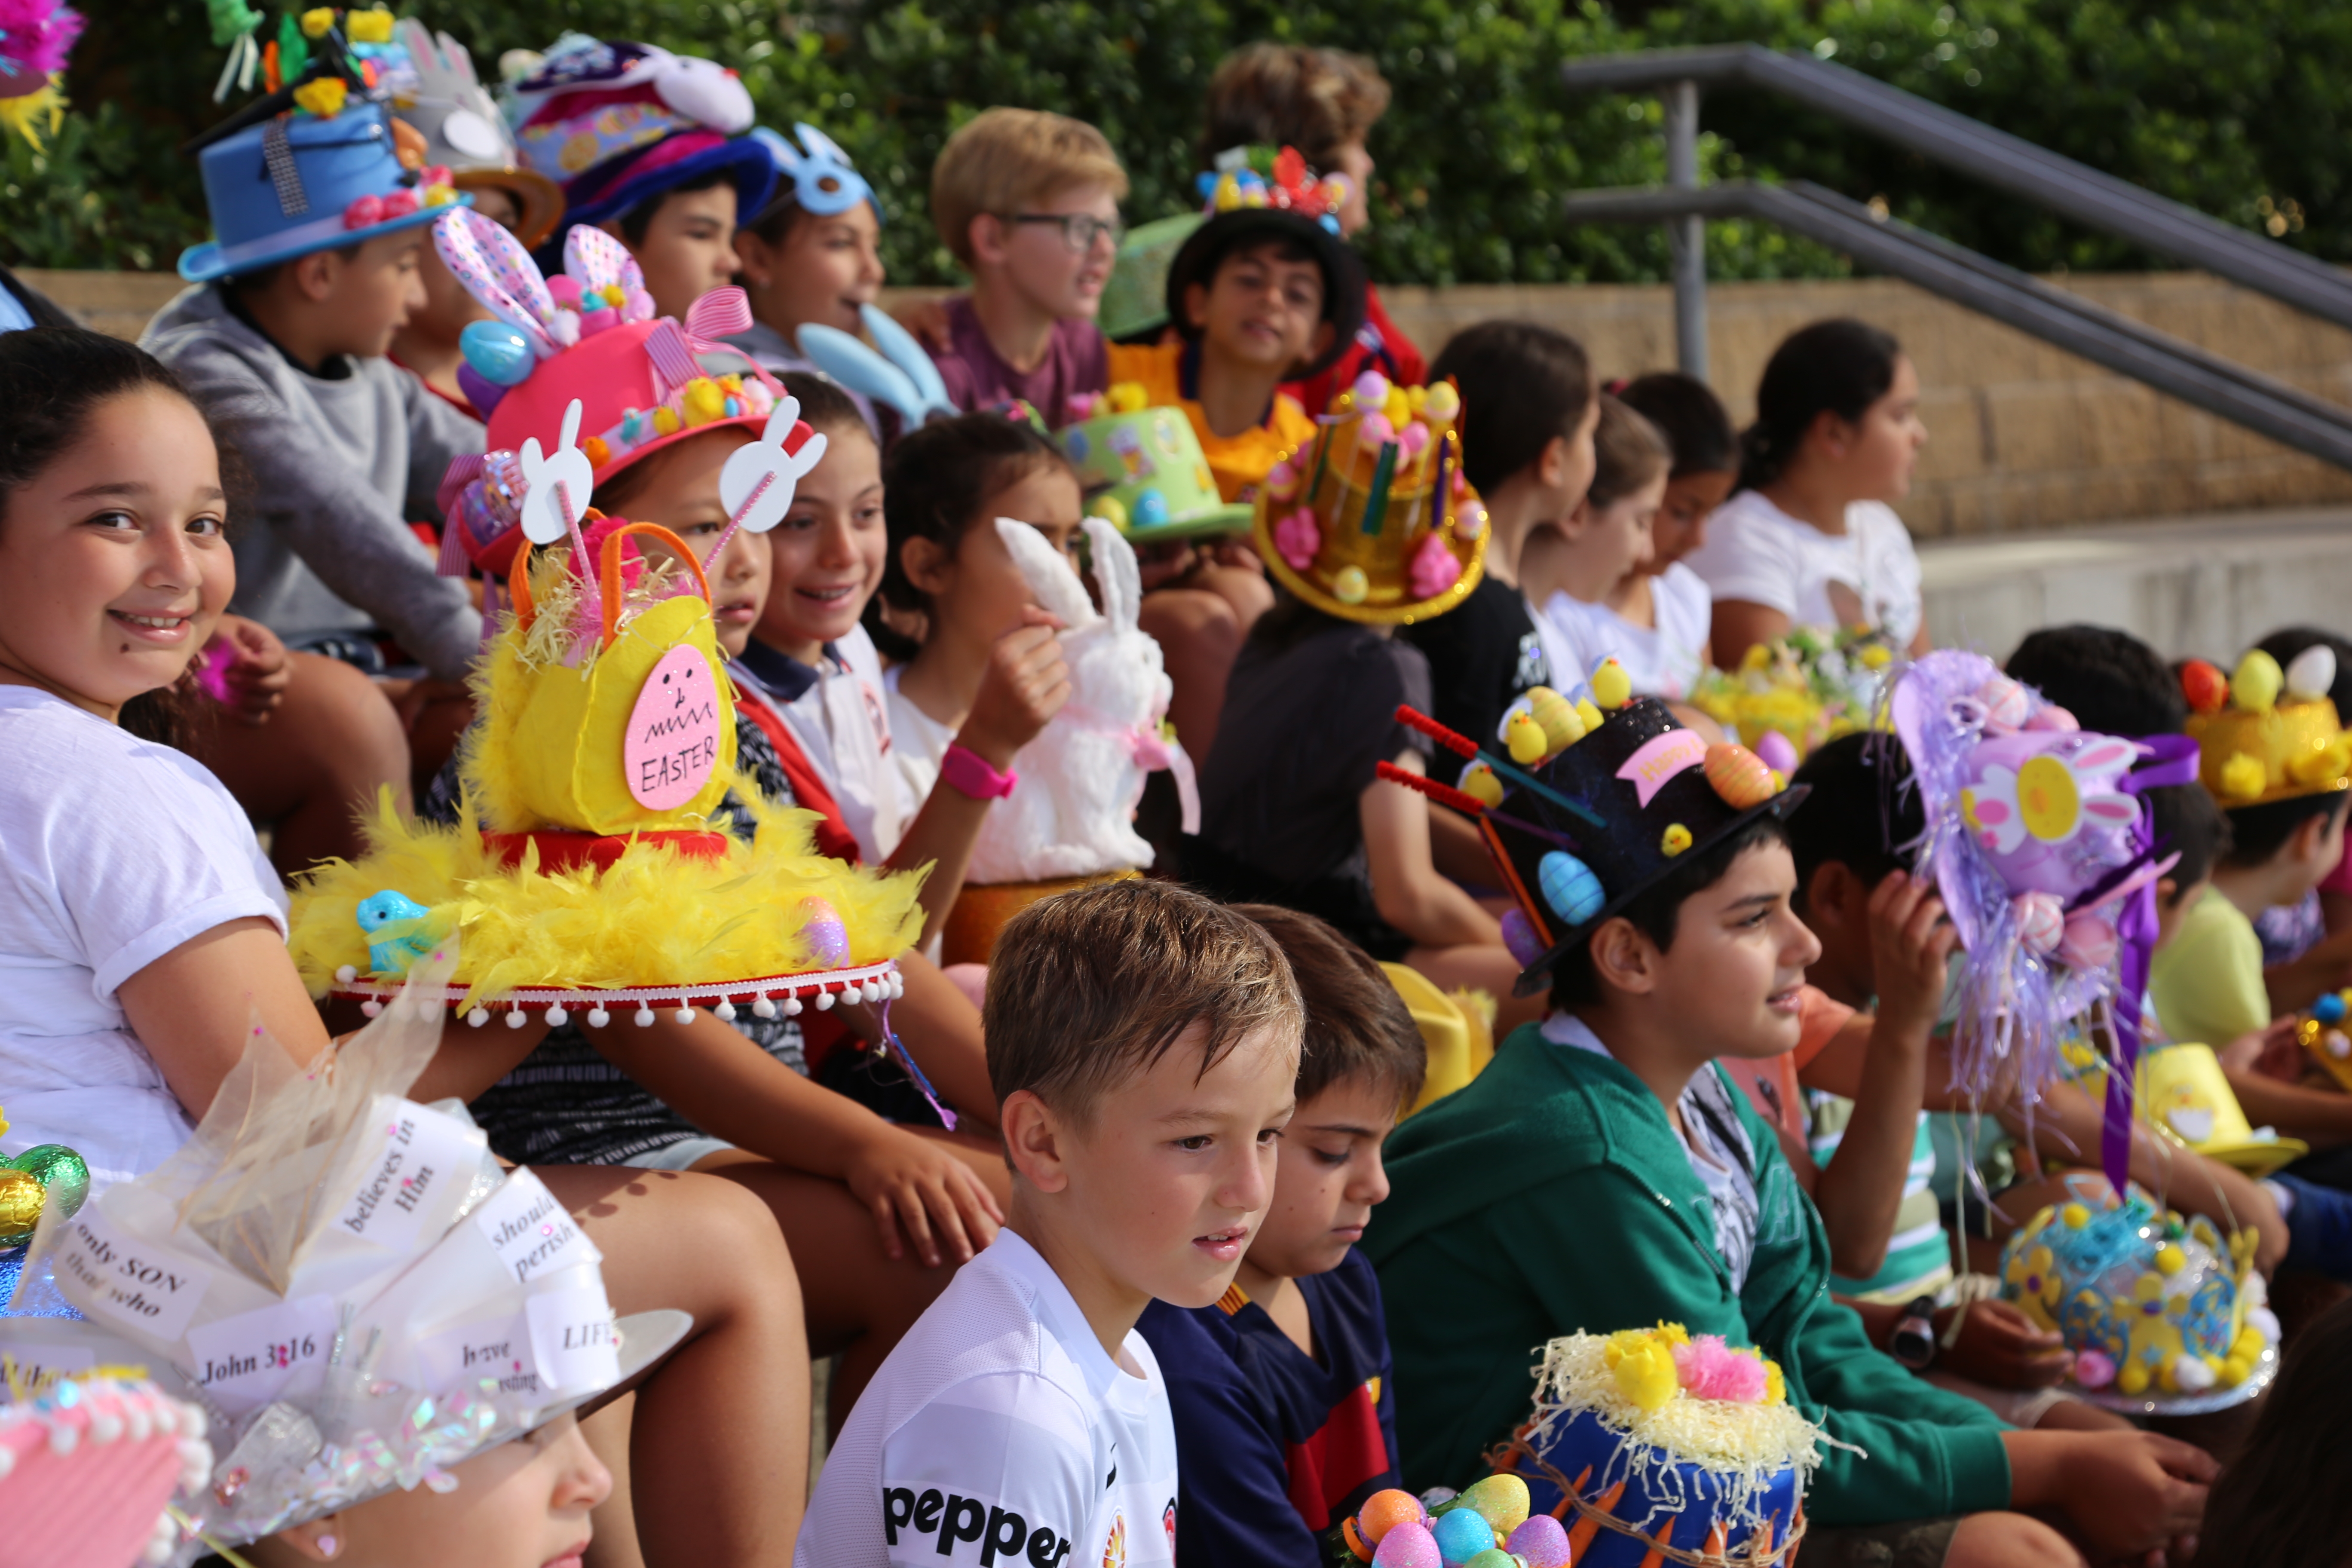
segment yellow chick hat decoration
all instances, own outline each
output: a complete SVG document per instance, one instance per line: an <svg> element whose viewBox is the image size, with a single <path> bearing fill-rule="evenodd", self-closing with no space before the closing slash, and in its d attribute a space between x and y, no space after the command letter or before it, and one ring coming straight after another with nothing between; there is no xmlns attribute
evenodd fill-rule
<svg viewBox="0 0 2352 1568"><path fill-rule="evenodd" d="M589 459L576 443L582 405L572 402L552 455L523 443L520 549L508 575L513 606L474 675L481 721L462 752L463 821L448 828L401 819L386 803L371 824L369 855L318 868L294 891L289 947L312 990L361 999L372 1010L398 994L406 969L462 931L456 977L442 995L478 1026L500 1012L515 1026L535 1010L559 1026L577 1009L594 1026L621 1006L646 1026L663 1010L707 1007L727 1019L742 1005L762 1017L897 994L896 958L919 930L919 874L880 875L815 853L808 812L770 808L737 770L735 710L713 626L705 567L680 538L657 525L604 518L583 505L594 484ZM706 559L715 563L737 528L765 532L786 514L797 482L824 451L789 397L776 405L762 436L729 457L718 486L730 522Z"/></svg>
<svg viewBox="0 0 2352 1568"><path fill-rule="evenodd" d="M2223 807L2234 809L2352 788L2352 733L2346 732L2330 693L2338 669L2334 650L2326 644L2315 644L2294 658L2284 670L2270 654L2259 648L2248 651L2225 682L2210 664L2192 660L2181 669L2181 684L2190 707L2185 731L2200 744L2200 779Z"/></svg>
<svg viewBox="0 0 2352 1568"><path fill-rule="evenodd" d="M1486 510L1461 473L1460 423L1466 411L1452 380L1423 387L1397 387L1376 371L1368 371L1335 397L1313 443L1274 465L1261 490L1254 522L1254 542L1276 582L1313 606L1337 617L1369 624L1412 624L1445 613L1466 598L1482 575L1488 532Z"/></svg>

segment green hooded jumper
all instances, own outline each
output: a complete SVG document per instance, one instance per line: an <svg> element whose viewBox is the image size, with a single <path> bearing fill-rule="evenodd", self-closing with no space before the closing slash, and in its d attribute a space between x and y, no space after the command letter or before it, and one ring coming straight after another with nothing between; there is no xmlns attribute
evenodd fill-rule
<svg viewBox="0 0 2352 1568"><path fill-rule="evenodd" d="M1551 1044L1531 1025L1509 1035L1479 1079L1403 1123L1386 1145L1392 1195L1376 1210L1362 1245L1378 1269L1391 1341L1402 1470L1413 1487L1465 1486L1486 1472L1481 1453L1509 1436L1532 1411L1532 1369L1548 1340L1576 1331L1601 1333L1666 1321L1765 1351L1783 1368L1789 1398L1835 1438L1866 1453L1827 1447L1808 1496L1808 1516L1822 1526L1873 1524L2007 1508L2011 1485L2000 1421L1981 1405L1928 1384L1870 1345L1857 1314L1828 1298L1829 1248L1818 1213L1795 1183L1774 1138L1735 1089L1729 1094L1759 1156L1753 1174L1761 1209L1748 1281L1738 1292L1717 1249L1708 1197L1656 1097L1626 1067L1591 1051Z"/></svg>

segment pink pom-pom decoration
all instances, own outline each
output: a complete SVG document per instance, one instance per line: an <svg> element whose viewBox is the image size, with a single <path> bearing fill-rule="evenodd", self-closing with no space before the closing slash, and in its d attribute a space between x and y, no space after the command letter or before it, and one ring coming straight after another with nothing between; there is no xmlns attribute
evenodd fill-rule
<svg viewBox="0 0 2352 1568"><path fill-rule="evenodd" d="M1572 1556L1568 1534L1560 1521L1549 1514L1534 1514L1512 1531L1505 1543L1505 1550L1521 1559L1528 1568L1569 1568Z"/></svg>
<svg viewBox="0 0 2352 1568"><path fill-rule="evenodd" d="M1284 516L1276 525L1274 538L1276 550L1293 569L1303 572L1310 566L1320 548L1321 535L1310 509L1301 507Z"/></svg>
<svg viewBox="0 0 2352 1568"><path fill-rule="evenodd" d="M546 286L549 293L558 307L573 311L580 310L583 289L580 280L567 273L558 273L546 279Z"/></svg>
<svg viewBox="0 0 2352 1568"><path fill-rule="evenodd" d="M643 288L636 288L627 292L622 309L623 318L632 323L655 319L656 308L651 293Z"/></svg>
<svg viewBox="0 0 2352 1568"><path fill-rule="evenodd" d="M1375 447L1396 439L1395 430L1384 413L1368 413L1362 417L1360 433L1361 441Z"/></svg>
<svg viewBox="0 0 2352 1568"><path fill-rule="evenodd" d="M1379 1542L1372 1562L1374 1568L1444 1568L1443 1555L1431 1531L1420 1522L1402 1522L1389 1530Z"/></svg>
<svg viewBox="0 0 2352 1568"><path fill-rule="evenodd" d="M437 185L452 185L455 180L449 166L443 165L427 165L417 171L417 183L420 187Z"/></svg>
<svg viewBox="0 0 2352 1568"><path fill-rule="evenodd" d="M579 319L579 332L583 340L620 324L619 312L610 306L581 312Z"/></svg>
<svg viewBox="0 0 2352 1568"><path fill-rule="evenodd" d="M1799 760L1794 745L1785 734L1778 731L1767 730L1759 739L1751 751L1769 767L1785 777L1796 770Z"/></svg>
<svg viewBox="0 0 2352 1568"><path fill-rule="evenodd" d="M0 58L14 61L22 78L30 78L31 88L10 84L6 93L12 97L39 88L49 74L65 69L71 48L86 25L83 17L73 9L48 0L7 0L0 5Z"/></svg>
<svg viewBox="0 0 2352 1568"><path fill-rule="evenodd" d="M2062 903L2053 894L2041 891L2030 891L2020 895L2013 900L2020 942L2026 951L2036 955L2048 954L2059 946L2065 931L2065 918Z"/></svg>
<svg viewBox="0 0 2352 1568"><path fill-rule="evenodd" d="M1379 408L1385 405L1391 390L1391 384L1387 378L1377 371L1366 370L1355 380L1350 390L1359 404L1370 408Z"/></svg>
<svg viewBox="0 0 2352 1568"><path fill-rule="evenodd" d="M1686 1344L1675 1345L1674 1354L1679 1381L1685 1392L1696 1398L1744 1404L1759 1404L1763 1401L1768 1384L1762 1359L1752 1352L1731 1349L1720 1336L1700 1334Z"/></svg>
<svg viewBox="0 0 2352 1568"><path fill-rule="evenodd" d="M1428 446L1430 437L1428 426L1415 421L1407 425L1396 433L1396 438L1404 455L1409 458L1417 458Z"/></svg>
<svg viewBox="0 0 2352 1568"><path fill-rule="evenodd" d="M1462 575L1462 563L1437 534L1427 535L1413 556L1409 572L1410 590L1416 600L1433 599L1454 586Z"/></svg>
<svg viewBox="0 0 2352 1568"><path fill-rule="evenodd" d="M352 199L344 209L342 221L346 231L372 226L383 221L386 216L384 198L374 195L363 195Z"/></svg>
<svg viewBox="0 0 2352 1568"><path fill-rule="evenodd" d="M2090 1389L2103 1388L2112 1383L2116 1373L2115 1363L2106 1354L2096 1350L2083 1350L2074 1358L2074 1379L2080 1386Z"/></svg>

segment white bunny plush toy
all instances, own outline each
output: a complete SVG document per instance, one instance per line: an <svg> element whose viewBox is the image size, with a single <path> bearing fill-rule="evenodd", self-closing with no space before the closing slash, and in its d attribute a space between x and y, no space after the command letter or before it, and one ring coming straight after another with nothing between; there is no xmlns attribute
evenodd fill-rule
<svg viewBox="0 0 2352 1568"><path fill-rule="evenodd" d="M1064 621L1060 637L1073 689L1066 704L1013 761L1018 784L987 816L975 847L967 879L976 884L1034 882L1150 867L1153 849L1131 824L1149 772L1165 766L1174 772L1184 805L1185 832L1197 832L1198 805L1192 763L1180 747L1159 733L1172 689L1157 642L1138 628L1140 577L1133 549L1108 521L1088 517L1083 524L1103 605L1097 613L1076 570L1028 523L1000 518L994 523L1039 605Z"/></svg>

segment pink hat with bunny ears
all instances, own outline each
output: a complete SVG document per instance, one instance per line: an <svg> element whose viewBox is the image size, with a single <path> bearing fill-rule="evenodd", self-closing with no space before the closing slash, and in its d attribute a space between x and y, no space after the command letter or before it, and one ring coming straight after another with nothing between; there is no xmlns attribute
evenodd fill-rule
<svg viewBox="0 0 2352 1568"><path fill-rule="evenodd" d="M582 404L581 442L597 482L685 436L731 424L757 435L782 392L781 384L741 352L713 340L749 329L751 321L743 292L733 286L712 290L696 302L684 324L656 318L638 265L619 242L594 227L574 227L565 238L563 272L546 278L511 234L467 209L434 225L434 245L452 273L497 319L470 324L460 337L466 361L458 378L488 421L491 452L517 452L531 437L551 450L572 404Z"/></svg>

